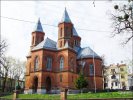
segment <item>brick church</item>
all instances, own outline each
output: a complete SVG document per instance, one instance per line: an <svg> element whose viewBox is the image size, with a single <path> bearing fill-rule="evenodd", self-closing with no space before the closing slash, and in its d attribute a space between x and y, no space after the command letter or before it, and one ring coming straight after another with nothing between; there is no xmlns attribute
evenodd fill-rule
<svg viewBox="0 0 133 100"><path fill-rule="evenodd" d="M97 91L103 89L103 85L102 66L102 59L89 47L81 47L81 38L78 34L70 18L66 9L64 10L63 16L61 20L58 25L58 38L57 42L45 36L47 36L47 35L44 31L41 24L40 20L39 19L34 30L32 33L31 40L31 47L30 52L27 57L26 71L25 78L25 93L59 93L61 88L68 88L70 92L75 92L77 91L74 85L74 82L76 78L78 78L80 72L82 72L87 80L88 81L88 85L87 89L92 90L96 87ZM45 39L43 38L46 37ZM96 82L93 81L95 80ZM95 83L96 85L93 84Z"/></svg>

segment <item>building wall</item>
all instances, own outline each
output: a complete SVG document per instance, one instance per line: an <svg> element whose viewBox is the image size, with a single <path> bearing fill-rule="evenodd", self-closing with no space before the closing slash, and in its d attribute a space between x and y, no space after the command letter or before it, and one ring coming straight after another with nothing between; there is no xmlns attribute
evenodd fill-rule
<svg viewBox="0 0 133 100"><path fill-rule="evenodd" d="M80 60L76 60L76 55L75 51L74 51L70 49L65 49L57 51L47 50L43 49L45 50L40 50L32 52L31 53L31 57L29 57L27 58L26 75L25 90L32 89L32 88L34 84L34 77L36 76L38 79L38 89L45 89L46 87L46 78L49 77L51 78L51 90L58 89L59 89L62 87L68 88L71 89L76 89L74 85L74 82L78 77L79 72L77 71L78 67L78 63L82 61ZM96 88L98 89L103 89L103 83L102 70L101 59L94 59L95 65L95 74ZM93 64L93 59L91 58L86 58L88 59L83 59L81 60L86 62L83 72L84 70L84 74L88 80L89 86L88 84L88 89L92 90L93 89L95 88L94 85L94 75L92 76L89 75L89 64ZM52 57L52 68L51 70L47 70L46 67L46 58L48 57ZM39 58L39 66L38 71L34 71L34 61L36 57L37 55ZM59 63L60 57L63 57L64 59L64 68L61 72L59 66ZM62 74L62 82L60 82L60 77ZM72 63L71 64L71 59L74 62ZM80 66L79 67L80 69Z"/></svg>
<svg viewBox="0 0 133 100"><path fill-rule="evenodd" d="M128 79L127 66L124 64L120 64L122 65L111 65L108 67L104 68L104 84L106 84L105 89L109 88L110 89L125 89L123 88L128 89Z"/></svg>

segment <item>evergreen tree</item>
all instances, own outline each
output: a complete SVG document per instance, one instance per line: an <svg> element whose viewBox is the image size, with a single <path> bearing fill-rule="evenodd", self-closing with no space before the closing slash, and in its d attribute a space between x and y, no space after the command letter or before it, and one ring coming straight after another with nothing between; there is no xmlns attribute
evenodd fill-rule
<svg viewBox="0 0 133 100"><path fill-rule="evenodd" d="M82 89L87 87L88 84L86 79L85 79L83 74L80 73L79 76L75 81L75 86L76 88L81 90L81 94L82 93Z"/></svg>

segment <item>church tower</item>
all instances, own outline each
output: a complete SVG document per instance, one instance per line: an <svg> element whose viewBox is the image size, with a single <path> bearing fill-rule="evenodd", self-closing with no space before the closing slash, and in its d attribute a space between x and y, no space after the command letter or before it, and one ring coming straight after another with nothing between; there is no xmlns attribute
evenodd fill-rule
<svg viewBox="0 0 133 100"><path fill-rule="evenodd" d="M58 47L59 49L64 48L64 47L66 43L67 40L69 46L72 47L72 44L70 39L71 39L73 32L73 25L71 21L67 12L66 7L60 23L58 25Z"/></svg>
<svg viewBox="0 0 133 100"><path fill-rule="evenodd" d="M37 45L44 40L44 38L45 32L44 34L43 29L39 18L38 21L32 33L32 38L31 45L31 49Z"/></svg>

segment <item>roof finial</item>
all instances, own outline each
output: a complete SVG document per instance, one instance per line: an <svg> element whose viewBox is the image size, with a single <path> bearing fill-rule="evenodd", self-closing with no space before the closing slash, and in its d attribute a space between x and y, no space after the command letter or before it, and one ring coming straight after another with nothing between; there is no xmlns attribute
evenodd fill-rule
<svg viewBox="0 0 133 100"><path fill-rule="evenodd" d="M41 23L40 18L38 18L38 21L34 29L34 31L39 32L43 32L43 29Z"/></svg>

